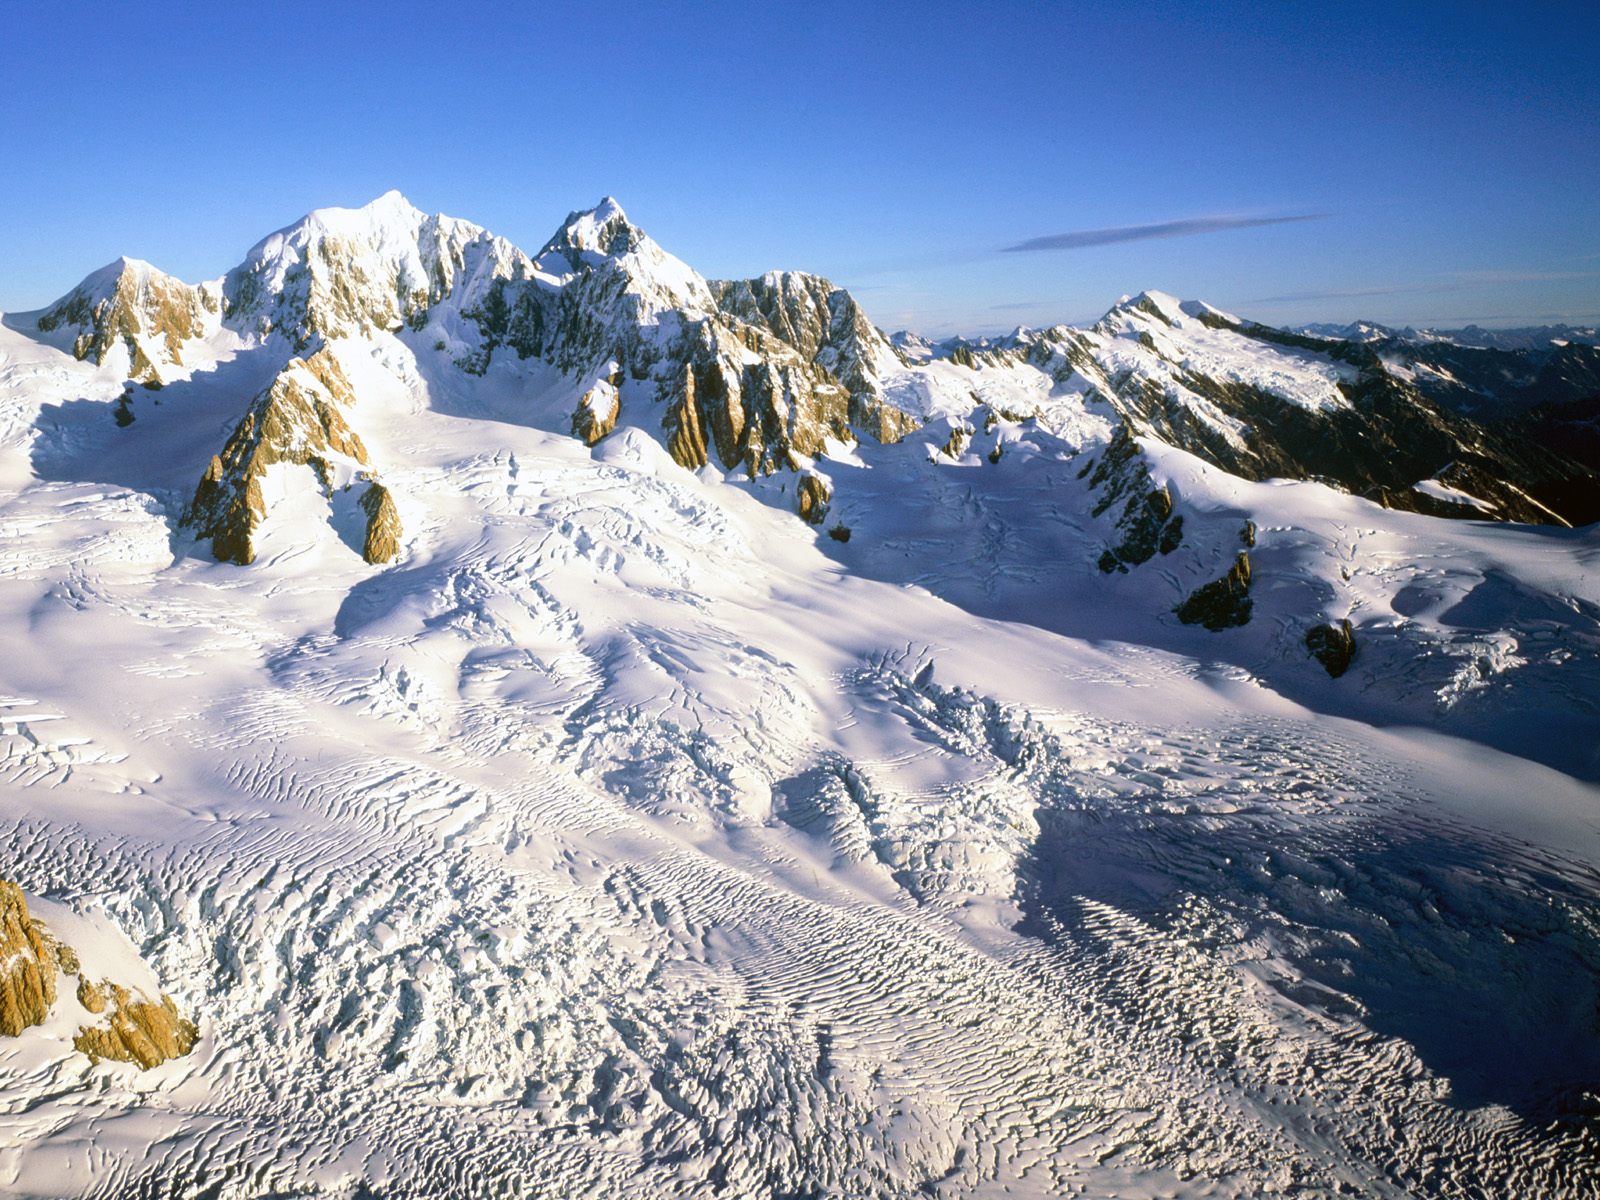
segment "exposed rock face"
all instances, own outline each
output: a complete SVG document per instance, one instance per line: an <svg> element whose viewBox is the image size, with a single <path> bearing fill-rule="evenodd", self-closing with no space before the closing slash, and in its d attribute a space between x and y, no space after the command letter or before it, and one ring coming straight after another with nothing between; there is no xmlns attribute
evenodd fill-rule
<svg viewBox="0 0 1600 1200"><path fill-rule="evenodd" d="M402 531L399 516L390 491L380 483L373 481L367 487L360 500L361 507L368 517L362 554L366 562L373 564L384 564L394 560L398 554Z"/></svg>
<svg viewBox="0 0 1600 1200"><path fill-rule="evenodd" d="M81 977L77 991L79 1002L93 1014L108 1013L106 1024L82 1027L74 1039L74 1047L95 1062L104 1059L133 1062L147 1069L170 1059L189 1054L198 1039L199 1031L194 1023L182 1017L170 997L162 995L158 1001L151 1001L138 992L107 980L97 984Z"/></svg>
<svg viewBox="0 0 1600 1200"><path fill-rule="evenodd" d="M963 425L957 424L952 427L945 443L941 449L941 454L950 459L957 460L963 456L972 439L972 431Z"/></svg>
<svg viewBox="0 0 1600 1200"><path fill-rule="evenodd" d="M44 1023L57 999L57 973L79 976L75 994L80 1004L91 1014L104 1017L104 1022L81 1026L72 1043L94 1061L108 1059L135 1062L145 1069L190 1052L199 1036L197 1026L180 1015L171 997L148 998L142 991L110 980L91 981L74 949L55 940L38 920L31 918L23 893L12 882L0 880L0 1035L16 1036L28 1027Z"/></svg>
<svg viewBox="0 0 1600 1200"><path fill-rule="evenodd" d="M1251 568L1248 552L1241 551L1226 576L1197 588L1175 611L1184 624L1200 624L1213 632L1248 623L1252 609L1252 602L1248 594L1251 580Z"/></svg>
<svg viewBox="0 0 1600 1200"><path fill-rule="evenodd" d="M1398 351L1392 342L1358 343L1299 334L1241 320L1202 304L1146 293L1118 304L1090 330L1057 327L984 343L945 342L929 351L950 361L980 366L1028 363L1105 403L1134 435L1158 438L1245 479L1314 479L1398 508L1447 517L1566 524L1600 519L1600 470L1579 460L1565 444L1545 445L1540 423L1527 417L1497 421L1489 418L1528 395L1573 397L1600 368L1600 352L1580 346L1546 364L1561 377L1532 391L1504 352L1452 347L1444 375L1428 367L1441 352L1421 346ZM1484 503L1453 503L1415 485L1432 479Z"/></svg>
<svg viewBox="0 0 1600 1200"><path fill-rule="evenodd" d="M56 998L57 949L40 924L30 917L24 895L14 884L0 879L0 1035L17 1036L24 1028L44 1022Z"/></svg>
<svg viewBox="0 0 1600 1200"><path fill-rule="evenodd" d="M794 454L817 455L823 452L827 439L850 440L846 392L824 370L805 363L785 347L758 339L764 354L750 362L742 341L735 342L720 330L708 329L693 362L700 419L724 468L741 468L752 477L798 467Z"/></svg>
<svg viewBox="0 0 1600 1200"><path fill-rule="evenodd" d="M696 394L695 375L692 367L685 365L682 370L680 388L676 399L669 407L663 421L663 429L667 436L667 448L674 461L689 469L697 469L707 464L708 460L705 435L700 422L700 406Z"/></svg>
<svg viewBox="0 0 1600 1200"><path fill-rule="evenodd" d="M1175 514L1168 489L1154 485L1136 441L1122 425L1093 468L1090 480L1100 496L1091 512L1098 517L1115 505L1122 504L1117 523L1122 539L1102 554L1097 564L1102 572L1123 571L1147 561L1157 553L1169 554L1182 543L1183 516Z"/></svg>
<svg viewBox="0 0 1600 1200"><path fill-rule="evenodd" d="M354 400L349 382L331 351L325 348L305 359L292 359L270 386L257 396L219 455L214 456L199 484L184 520L202 537L211 539L215 558L247 566L255 558L254 535L267 514L261 480L270 466L279 463L312 465L326 490L333 486L333 466L340 459L346 467L368 465L368 452L342 413Z"/></svg>
<svg viewBox="0 0 1600 1200"><path fill-rule="evenodd" d="M1305 641L1308 651L1324 666L1331 678L1337 678L1346 673L1356 653L1356 646L1351 623L1347 618L1336 624L1319 625L1307 631Z"/></svg>
<svg viewBox="0 0 1600 1200"><path fill-rule="evenodd" d="M677 462L695 469L715 458L727 469L742 469L751 477L799 467L795 454L821 454L828 438L849 439L847 400L842 389L821 370L806 363L780 345L757 341L768 354L763 359L743 352L743 343L722 330L707 326L688 362L667 389L668 404L663 424L668 436L668 449Z"/></svg>
<svg viewBox="0 0 1600 1200"><path fill-rule="evenodd" d="M581 398L572 419L572 433L591 448L613 431L620 411L620 392L623 382L622 371L614 364L606 376L595 383Z"/></svg>
<svg viewBox="0 0 1600 1200"><path fill-rule="evenodd" d="M129 355L128 378L153 385L162 383L168 368L181 367L184 342L205 336L221 308L215 291L186 284L142 262L123 258L90 276L36 320L39 330L48 333L61 329L77 330L72 350L76 358L102 365L116 346L126 346Z"/></svg>
<svg viewBox="0 0 1600 1200"><path fill-rule="evenodd" d="M850 294L817 276L794 272L774 272L753 280L713 281L710 286L722 312L747 325L761 327L798 351L802 358L828 372L849 394L848 424L882 442L896 442L917 427L917 420L885 401L880 380L884 369L905 362L887 337L871 323Z"/></svg>
<svg viewBox="0 0 1600 1200"><path fill-rule="evenodd" d="M826 517L831 494L831 490L823 479L813 474L808 473L802 475L797 486L798 499L797 506L798 515L809 524L820 525Z"/></svg>
<svg viewBox="0 0 1600 1200"><path fill-rule="evenodd" d="M755 476L802 466L797 457L821 454L829 438L848 443L858 431L892 442L916 426L918 421L883 401L879 372L901 359L845 292L809 275L771 275L759 280L711 284L657 246L609 199L590 212L572 214L535 258L529 277L501 279L489 288L482 303L468 312L482 335L482 356L468 365L479 370L504 346L577 375L595 373L616 389L624 376L653 385L672 457L693 469L711 462ZM608 433L616 417L611 394L596 386L574 412L573 433L591 444Z"/></svg>

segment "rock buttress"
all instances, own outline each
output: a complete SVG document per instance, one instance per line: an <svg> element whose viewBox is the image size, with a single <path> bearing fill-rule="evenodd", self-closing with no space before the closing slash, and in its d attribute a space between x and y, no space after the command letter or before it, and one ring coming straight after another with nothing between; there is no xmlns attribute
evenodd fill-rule
<svg viewBox="0 0 1600 1200"><path fill-rule="evenodd" d="M268 387L257 396L219 454L212 458L183 520L202 538L210 538L216 559L248 566L255 558L254 537L267 513L261 482L268 468L277 463L311 465L328 488L329 458L338 457L363 466L369 462L366 447L344 418L344 410L355 400L351 386L333 354L325 348L307 358L291 360Z"/></svg>
<svg viewBox="0 0 1600 1200"><path fill-rule="evenodd" d="M390 492L384 485L373 480L361 496L360 504L367 517L363 554L365 561L375 565L388 563L398 555L402 530L398 512Z"/></svg>
<svg viewBox="0 0 1600 1200"><path fill-rule="evenodd" d="M26 1028L44 1022L56 997L57 949L40 924L31 918L22 891L12 883L0 880L0 1035L16 1036Z"/></svg>

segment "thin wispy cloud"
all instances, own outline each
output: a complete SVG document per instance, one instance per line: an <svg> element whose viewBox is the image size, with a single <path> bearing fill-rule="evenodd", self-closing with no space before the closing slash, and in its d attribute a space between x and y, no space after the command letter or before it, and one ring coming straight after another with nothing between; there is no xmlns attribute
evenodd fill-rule
<svg viewBox="0 0 1600 1200"><path fill-rule="evenodd" d="M1037 237L1002 248L1002 252L1029 252L1076 249L1144 240L1183 237L1257 227L1325 219L1331 215L1324 212L1267 216L1212 215L1150 224L1086 230Z"/></svg>

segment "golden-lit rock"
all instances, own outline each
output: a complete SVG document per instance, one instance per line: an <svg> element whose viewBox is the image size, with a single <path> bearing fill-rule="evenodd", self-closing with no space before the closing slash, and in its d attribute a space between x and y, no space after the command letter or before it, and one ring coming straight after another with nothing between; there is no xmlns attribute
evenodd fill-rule
<svg viewBox="0 0 1600 1200"><path fill-rule="evenodd" d="M58 963L55 946L40 924L31 918L22 891L10 882L0 880L0 1034L15 1036L24 1029L43 1022L55 1000Z"/></svg>
<svg viewBox="0 0 1600 1200"><path fill-rule="evenodd" d="M807 473L801 476L797 487L799 516L809 524L820 525L826 517L831 496L831 491L826 482L819 476Z"/></svg>
<svg viewBox="0 0 1600 1200"><path fill-rule="evenodd" d="M399 516L390 491L375 480L369 484L360 501L361 507L368 517L362 554L366 562L373 564L389 563L398 555L402 531Z"/></svg>
<svg viewBox="0 0 1600 1200"><path fill-rule="evenodd" d="M219 454L212 458L184 518L201 538L211 538L214 557L246 566L254 560L254 535L267 515L261 481L268 468L279 463L311 465L328 489L328 456L337 455L362 465L369 463L367 449L343 415L354 402L353 389L333 353L325 347L307 358L291 360L268 387L257 396Z"/></svg>

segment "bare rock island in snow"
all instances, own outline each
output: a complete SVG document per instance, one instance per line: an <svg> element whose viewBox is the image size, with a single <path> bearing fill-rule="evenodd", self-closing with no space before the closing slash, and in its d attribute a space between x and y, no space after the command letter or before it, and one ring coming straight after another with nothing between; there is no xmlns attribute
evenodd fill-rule
<svg viewBox="0 0 1600 1200"><path fill-rule="evenodd" d="M50 1019L66 977L78 977L73 997L87 1018L73 1036L71 1046L94 1062L104 1059L131 1062L147 1069L191 1052L199 1033L195 1024L180 1015L172 999L164 994L148 995L142 988L106 978L95 979L74 948L56 939L42 922L30 916L25 896L14 884L0 879L0 979L0 1035L16 1037Z"/></svg>
<svg viewBox="0 0 1600 1200"><path fill-rule="evenodd" d="M262 482L269 468L278 463L309 466L326 495L362 484L361 504L368 517L362 556L370 563L387 563L397 554L401 529L392 498L371 472L368 450L346 420L356 398L333 353L325 347L304 359L294 358L255 399L219 454L212 456L183 521L201 537L210 538L215 557L247 566L254 560L253 535L268 513Z"/></svg>

